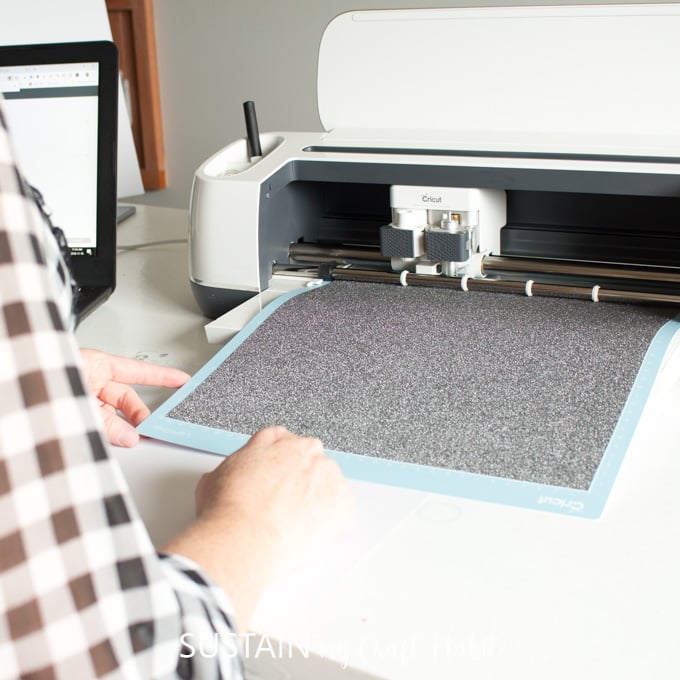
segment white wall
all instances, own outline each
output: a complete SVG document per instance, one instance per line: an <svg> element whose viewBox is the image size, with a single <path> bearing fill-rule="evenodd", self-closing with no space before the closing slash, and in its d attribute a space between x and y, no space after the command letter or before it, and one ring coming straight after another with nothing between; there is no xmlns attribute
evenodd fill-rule
<svg viewBox="0 0 680 680"><path fill-rule="evenodd" d="M187 208L193 172L203 160L234 139L245 136L241 103L249 98L255 101L261 130L321 130L316 101L316 73L318 46L325 27L336 15L349 10L364 9L506 5L577 4L558 0L487 0L480 2L460 0L173 0L154 0L154 5L168 182L168 188L138 197L139 202ZM581 4L611 4L611 0L581 0Z"/></svg>

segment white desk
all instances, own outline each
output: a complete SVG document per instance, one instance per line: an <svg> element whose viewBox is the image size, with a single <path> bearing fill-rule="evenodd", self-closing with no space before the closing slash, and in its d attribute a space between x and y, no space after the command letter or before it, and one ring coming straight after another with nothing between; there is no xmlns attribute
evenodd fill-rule
<svg viewBox="0 0 680 680"><path fill-rule="evenodd" d="M253 625L263 637L247 638L251 678L283 679L365 679L376 677L397 680L453 678L457 680L597 678L675 680L680 676L680 531L680 382L671 372L651 400L601 520L592 521L353 482L357 498L356 525L350 537L324 560L271 589L264 597ZM120 254L117 290L109 301L82 324L77 333L81 344L128 356L139 357L194 371L218 349L204 341L203 320L193 301L187 280L186 245L163 245ZM193 517L193 488L200 474L216 465L218 458L148 440L135 449L117 453L140 511L158 546ZM119 244L186 237L185 211L140 207L137 215L119 226ZM147 401L154 407L166 396L164 390L145 390Z"/></svg>

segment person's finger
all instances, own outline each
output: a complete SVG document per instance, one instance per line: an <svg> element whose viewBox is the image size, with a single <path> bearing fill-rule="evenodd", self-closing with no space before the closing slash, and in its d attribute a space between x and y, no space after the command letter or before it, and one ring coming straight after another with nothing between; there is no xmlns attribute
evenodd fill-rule
<svg viewBox="0 0 680 680"><path fill-rule="evenodd" d="M102 407L103 422L105 433L109 442L114 445L129 448L135 446L139 440L139 435L133 426L118 416L113 409Z"/></svg>
<svg viewBox="0 0 680 680"><path fill-rule="evenodd" d="M109 381L100 391L98 396L101 401L120 411L131 424L135 426L142 422L150 413L149 409L131 386Z"/></svg>
<svg viewBox="0 0 680 680"><path fill-rule="evenodd" d="M133 359L115 356L109 356L111 378L116 382L129 384L159 386L164 387L179 387L189 380L190 376L182 370Z"/></svg>
<svg viewBox="0 0 680 680"><path fill-rule="evenodd" d="M275 443L287 437L294 436L285 427L276 425L259 430L249 439L249 444L266 447Z"/></svg>
<svg viewBox="0 0 680 680"><path fill-rule="evenodd" d="M306 450L311 454L324 454L324 447L322 442L319 438L313 437L301 437L301 443L304 444Z"/></svg>

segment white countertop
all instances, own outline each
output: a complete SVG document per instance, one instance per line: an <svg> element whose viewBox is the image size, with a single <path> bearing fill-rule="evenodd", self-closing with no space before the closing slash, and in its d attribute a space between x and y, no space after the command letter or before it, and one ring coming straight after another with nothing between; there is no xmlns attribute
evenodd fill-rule
<svg viewBox="0 0 680 680"><path fill-rule="evenodd" d="M596 678L674 680L680 676L679 634L680 588L680 505L677 500L680 486L680 372L670 365L653 393L601 519L588 520L353 481L357 504L354 527L349 537L328 556L271 588L263 597L253 626L260 637L245 637L249 678L282 679L454 679L459 680ZM202 318L188 284L186 243L170 243L120 253L117 288L112 297L81 324L77 334L81 345L195 371L220 348L206 342ZM148 440L132 450L115 450L135 500L156 545L161 545L193 517L193 489L200 475L220 462L218 457ZM137 214L119 226L119 245L186 238L187 211L139 206ZM151 407L158 405L169 392L148 388L141 392Z"/></svg>

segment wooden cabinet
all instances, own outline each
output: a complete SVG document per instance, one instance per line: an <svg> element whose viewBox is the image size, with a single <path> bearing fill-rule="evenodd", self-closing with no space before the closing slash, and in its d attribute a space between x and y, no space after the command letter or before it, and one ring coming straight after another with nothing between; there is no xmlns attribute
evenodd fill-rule
<svg viewBox="0 0 680 680"><path fill-rule="evenodd" d="M120 68L130 116L135 145L145 189L158 189L166 187L165 163L163 137L152 0L105 0L114 41L119 50Z"/></svg>

